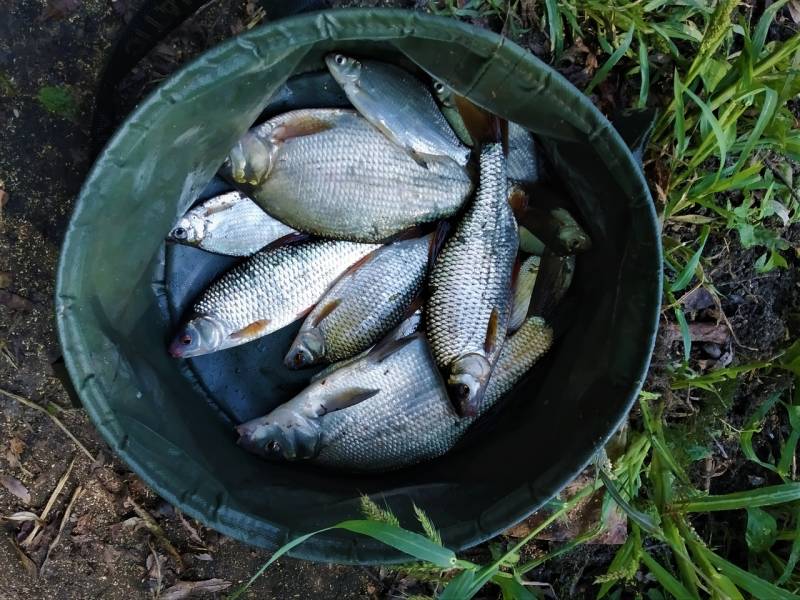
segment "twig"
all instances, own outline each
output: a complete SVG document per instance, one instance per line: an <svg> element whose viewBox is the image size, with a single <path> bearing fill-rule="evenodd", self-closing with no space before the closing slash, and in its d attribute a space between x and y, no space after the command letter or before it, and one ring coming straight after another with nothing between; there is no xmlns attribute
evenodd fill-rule
<svg viewBox="0 0 800 600"><path fill-rule="evenodd" d="M41 514L39 517L39 522L36 522L29 535L21 542L21 546L27 546L31 545L41 528L40 522L45 522L47 516L55 503L58 496L64 487L73 468L76 459L73 457L66 471L59 481L56 487L52 493Z"/></svg>
<svg viewBox="0 0 800 600"><path fill-rule="evenodd" d="M0 388L0 393L28 407L47 415L73 442L94 464L97 460L89 451L67 428L58 418L43 407L28 399L7 390Z"/></svg>
<svg viewBox="0 0 800 600"><path fill-rule="evenodd" d="M44 571L50 556L52 552L59 542L66 524L71 514L74 505L83 492L83 487L79 484L74 491L72 496L65 510L56 536L49 546L39 571L39 576L41 577Z"/></svg>
<svg viewBox="0 0 800 600"><path fill-rule="evenodd" d="M161 527L156 521L144 508L140 506L129 496L127 501L132 507L136 513L143 521L148 530L154 535L156 539L162 546L173 558L177 564L179 572L183 570L183 561L177 550L169 540Z"/></svg>

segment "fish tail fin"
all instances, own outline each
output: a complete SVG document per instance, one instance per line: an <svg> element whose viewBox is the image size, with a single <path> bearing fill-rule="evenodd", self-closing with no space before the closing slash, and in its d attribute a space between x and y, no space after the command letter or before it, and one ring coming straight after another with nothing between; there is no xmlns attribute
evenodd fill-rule
<svg viewBox="0 0 800 600"><path fill-rule="evenodd" d="M433 266L447 239L451 226L450 221L443 220L438 223L435 231L432 236L431 242L429 247L428 264L428 271L432 270Z"/></svg>

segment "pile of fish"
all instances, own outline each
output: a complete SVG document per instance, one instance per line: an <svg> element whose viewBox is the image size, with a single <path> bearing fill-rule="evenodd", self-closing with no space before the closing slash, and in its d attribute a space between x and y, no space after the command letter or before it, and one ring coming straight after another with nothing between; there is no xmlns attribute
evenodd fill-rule
<svg viewBox="0 0 800 600"><path fill-rule="evenodd" d="M168 350L175 357L186 358L223 350L268 335L303 317L302 325L283 362L291 370L326 365L300 394L267 414L237 427L241 447L273 460L302 460L350 471L388 470L434 458L451 450L473 423L495 405L551 346L554 334L547 320L569 286L575 266L575 254L591 246L586 233L561 205L537 201L534 191L541 172L534 139L526 129L486 113L438 81L430 89L422 80L391 64L333 54L325 63L355 109L320 108L291 111L274 117L248 131L231 150L219 172L237 190L209 199L190 209L171 230L167 240L226 255L247 257L208 287L195 302Z"/></svg>

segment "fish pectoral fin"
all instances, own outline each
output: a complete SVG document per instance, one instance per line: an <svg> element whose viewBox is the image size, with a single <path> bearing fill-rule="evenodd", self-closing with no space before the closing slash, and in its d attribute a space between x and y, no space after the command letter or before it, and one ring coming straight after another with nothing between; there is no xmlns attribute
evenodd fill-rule
<svg viewBox="0 0 800 600"><path fill-rule="evenodd" d="M373 347L368 356L369 360L375 363L380 363L393 354L418 338L422 334L416 333L396 340L389 337L385 338Z"/></svg>
<svg viewBox="0 0 800 600"><path fill-rule="evenodd" d="M498 309L495 306L492 310L487 327L486 335L484 345L484 349L487 356L489 356L498 348L499 334L499 322L500 314Z"/></svg>
<svg viewBox="0 0 800 600"><path fill-rule="evenodd" d="M314 316L313 321L311 324L312 327L317 327L321 321L322 321L334 311L342 302L342 298L336 298L327 301Z"/></svg>
<svg viewBox="0 0 800 600"><path fill-rule="evenodd" d="M287 119L275 128L270 135L271 140L277 142L284 142L290 139L319 133L330 129L334 126L330 121L309 115L302 115L294 118Z"/></svg>
<svg viewBox="0 0 800 600"><path fill-rule="evenodd" d="M429 164L428 160L421 155L411 146L408 146L405 148L407 152L416 163L423 168L429 169Z"/></svg>
<svg viewBox="0 0 800 600"><path fill-rule="evenodd" d="M344 390L323 403L324 415L334 411L346 409L372 397L380 392L380 389L360 388L353 388Z"/></svg>
<svg viewBox="0 0 800 600"><path fill-rule="evenodd" d="M240 339L257 337L263 334L270 324L270 319L263 319L254 322L231 334L229 337L233 339Z"/></svg>
<svg viewBox="0 0 800 600"><path fill-rule="evenodd" d="M521 187L517 185L510 186L508 197L508 202L512 210L518 221L523 218L527 209L529 201L529 196Z"/></svg>

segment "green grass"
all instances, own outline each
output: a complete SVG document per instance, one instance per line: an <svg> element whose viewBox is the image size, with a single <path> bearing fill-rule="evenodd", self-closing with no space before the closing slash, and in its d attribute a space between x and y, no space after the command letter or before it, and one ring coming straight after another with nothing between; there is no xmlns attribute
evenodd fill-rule
<svg viewBox="0 0 800 600"><path fill-rule="evenodd" d="M443 547L434 525L418 508L419 534L367 499L362 507L366 519L335 525L378 539L416 559L400 570L434 585L436 598L471 598L486 584L494 585L506 600L544 597L525 578L538 567L602 533L605 523L533 560L522 562L521 549L590 494L603 494L603 516L616 504L628 517L629 535L597 583L597 598L674 598L800 598L800 483L794 470L800 436L800 341L773 356L702 373L690 364L691 338L681 298L700 285L718 297L705 253L711 236L736 235L744 248L757 248L756 270L763 272L786 267L786 227L800 220L800 198L793 188L791 164L800 160L800 131L787 103L800 94L800 32L780 42L766 40L769 27L787 0L780 0L754 20L745 6L731 0L545 0L541 2L495 0L431 1L431 11L457 18L495 21L512 38L536 27L549 37L553 62L579 38L597 55L598 65L585 90L588 95L600 91L610 77L638 79L638 89L631 106L658 108L659 116L644 162L664 228L665 285L663 310L679 324L684 344L682 357L667 369L668 382L662 394L642 392L623 450L609 467L597 468L598 478L567 501L551 501L549 517L522 539L493 554L495 559L484 566L465 561ZM711 456L710 444L722 437L739 445L743 457L771 483L722 495L707 494L691 475L696 462ZM762 401L737 432L724 420L739 382L754 378L793 382ZM728 531L747 548L747 564L733 564L712 536L698 534L697 523L720 510L740 513L743 531ZM690 394L703 397L700 413L692 419L667 419L667 394ZM783 439L773 440L771 455L759 455L755 449L768 419L784 419L790 430ZM279 550L270 562L304 540L310 533ZM695 229L694 235L675 235L677 227Z"/></svg>

